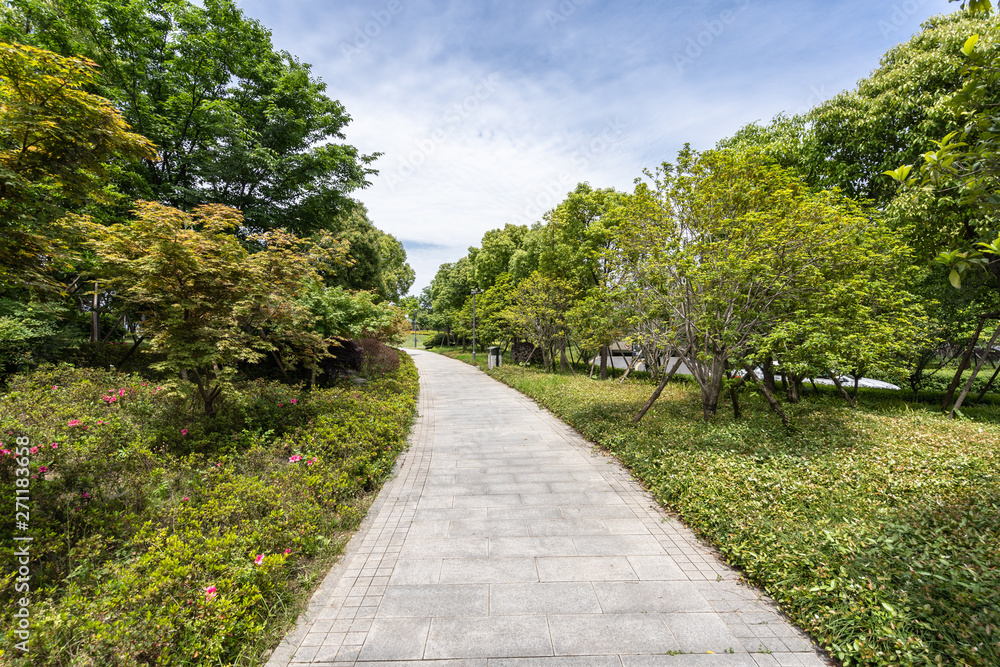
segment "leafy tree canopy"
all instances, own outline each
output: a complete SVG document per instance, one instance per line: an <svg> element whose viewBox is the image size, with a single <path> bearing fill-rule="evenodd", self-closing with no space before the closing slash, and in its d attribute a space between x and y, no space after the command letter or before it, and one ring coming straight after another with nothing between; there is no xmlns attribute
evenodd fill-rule
<svg viewBox="0 0 1000 667"><path fill-rule="evenodd" d="M146 159L132 165L120 178L121 189L132 196L186 209L205 203L218 203L241 209L250 232L281 227L303 236L328 227L332 218L353 204L349 193L367 185L375 155L362 155L353 147L343 143L343 130L350 118L341 104L326 95L326 84L312 76L309 67L286 52L275 51L266 28L240 11L233 0L205 0L199 6L183 0L7 0L0 35L11 41L30 43L69 55L82 53L100 64L103 75L99 91L115 103L135 130L159 146L161 160Z"/></svg>
<svg viewBox="0 0 1000 667"><path fill-rule="evenodd" d="M64 266L68 251L67 238L73 231L64 217L67 210L95 201L109 202L112 194L105 189L116 165L129 158L143 158L154 164L157 154L148 140L133 132L109 101L85 90L96 82L95 64L87 59L62 57L48 51L18 44L0 43L0 232L0 286L27 285L54 287L53 271Z"/></svg>

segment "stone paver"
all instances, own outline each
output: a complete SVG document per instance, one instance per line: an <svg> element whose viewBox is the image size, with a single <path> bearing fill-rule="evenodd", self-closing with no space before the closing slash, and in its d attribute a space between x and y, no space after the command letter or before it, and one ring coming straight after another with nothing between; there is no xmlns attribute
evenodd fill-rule
<svg viewBox="0 0 1000 667"><path fill-rule="evenodd" d="M777 665L820 667L827 664L805 635L790 625L760 591L739 584L737 575L680 523L666 515L613 459L597 452L573 430L527 398L468 365L428 352L411 350L420 372L419 414L408 448L337 566L326 577L297 626L273 653L267 667L404 666L491 667L643 667L655 665L730 667Z"/></svg>

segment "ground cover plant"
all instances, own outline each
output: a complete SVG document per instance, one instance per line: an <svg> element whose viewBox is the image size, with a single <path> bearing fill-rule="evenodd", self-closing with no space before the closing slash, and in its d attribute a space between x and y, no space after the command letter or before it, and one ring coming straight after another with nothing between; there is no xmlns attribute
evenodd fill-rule
<svg viewBox="0 0 1000 667"><path fill-rule="evenodd" d="M1000 435L1000 407L982 404L954 422L940 414L938 402L908 403L904 392L861 392L858 409L852 409L832 391L805 395L798 405L785 405L794 429L787 431L759 397L745 394L743 419L736 421L728 413L704 422L697 384L684 380L672 382L639 426L630 420L649 395L650 381L596 382L583 375L547 374L536 368L506 365L488 372L533 398L620 458L663 504L714 545L753 582L762 586L794 621L845 665L1000 665Z"/></svg>
<svg viewBox="0 0 1000 667"><path fill-rule="evenodd" d="M378 368L361 387L346 379L332 388L314 390L263 380L233 385L215 418L204 416L190 383L158 383L139 376L62 365L13 377L0 401L0 491L8 499L15 495L17 437L30 439L31 605L30 653L18 652L14 605L3 608L0 664L97 666L154 665L255 665L276 644L361 519L404 445L414 412L418 376L408 356L399 352L395 371L382 356ZM16 559L8 548L0 556L0 597L15 600ZM13 545L14 524L5 521L0 539Z"/></svg>

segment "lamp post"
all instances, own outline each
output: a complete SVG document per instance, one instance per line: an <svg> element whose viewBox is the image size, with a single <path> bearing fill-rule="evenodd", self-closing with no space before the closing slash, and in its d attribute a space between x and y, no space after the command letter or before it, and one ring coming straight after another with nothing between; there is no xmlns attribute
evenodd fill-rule
<svg viewBox="0 0 1000 667"><path fill-rule="evenodd" d="M472 344L473 354L472 359L475 364L476 361L476 338L475 334L476 324L476 295L482 293L482 290L472 289L471 293L473 301Z"/></svg>

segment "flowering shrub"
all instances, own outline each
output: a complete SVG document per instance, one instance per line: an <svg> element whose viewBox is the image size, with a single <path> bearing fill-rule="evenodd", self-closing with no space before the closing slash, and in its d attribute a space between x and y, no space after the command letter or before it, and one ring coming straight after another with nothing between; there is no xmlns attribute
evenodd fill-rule
<svg viewBox="0 0 1000 667"><path fill-rule="evenodd" d="M346 533L358 525L370 496L382 483L404 445L414 411L417 372L405 354L399 371L359 387L309 391L278 383L255 382L233 387L215 420L202 417L182 389L98 370L51 366L11 380L9 393L0 397L0 493L14 497L14 437L27 436L32 442L31 466L32 636L27 665L258 664L262 654L276 642L310 593L309 584L340 550ZM0 610L0 664L16 653L12 604ZM0 550L0 572L16 572L12 549ZM0 598L15 599L13 578L0 578ZM0 524L0 541L12 545L13 525Z"/></svg>

